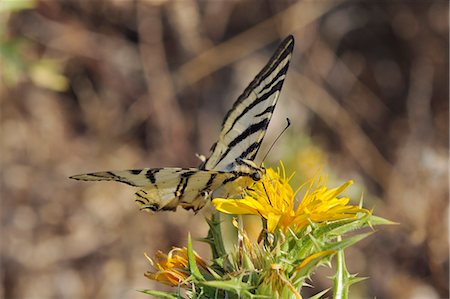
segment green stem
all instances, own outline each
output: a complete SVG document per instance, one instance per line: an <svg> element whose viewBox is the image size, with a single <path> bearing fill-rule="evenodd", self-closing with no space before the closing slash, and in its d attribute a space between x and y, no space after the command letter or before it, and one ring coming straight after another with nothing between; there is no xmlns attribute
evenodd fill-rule
<svg viewBox="0 0 450 299"><path fill-rule="evenodd" d="M348 299L349 284L348 281L348 272L346 268L344 250L338 250L336 257L336 273L334 277L334 282L333 299ZM339 235L338 240L339 241L343 240Z"/></svg>
<svg viewBox="0 0 450 299"><path fill-rule="evenodd" d="M212 228L210 225L210 233L214 241L212 245L212 249L213 255L214 258L218 258L224 256L226 253L221 227L220 212L216 211L212 214L211 223L213 224Z"/></svg>

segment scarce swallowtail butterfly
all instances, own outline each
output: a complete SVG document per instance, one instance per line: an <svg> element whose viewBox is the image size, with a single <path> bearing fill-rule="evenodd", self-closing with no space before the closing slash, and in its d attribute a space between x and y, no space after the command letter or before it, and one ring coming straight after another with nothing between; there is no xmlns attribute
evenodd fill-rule
<svg viewBox="0 0 450 299"><path fill-rule="evenodd" d="M72 179L88 181L118 181L141 189L135 194L135 201L140 204L141 208L149 211L174 210L180 205L183 209L198 211L203 207L211 197L212 193L220 189L221 194L235 195L250 185L254 181L258 181L264 173L263 169L259 167L253 162L258 152L275 107L289 66L294 44L294 36L288 36L280 45L269 61L239 97L224 119L218 141L214 143L207 158L200 156L203 163L197 168L149 168L118 171L111 171L90 173L71 176Z"/></svg>

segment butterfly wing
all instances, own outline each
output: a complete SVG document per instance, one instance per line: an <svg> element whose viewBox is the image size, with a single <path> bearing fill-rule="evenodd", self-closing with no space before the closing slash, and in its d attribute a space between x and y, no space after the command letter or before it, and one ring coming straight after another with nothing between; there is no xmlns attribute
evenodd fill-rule
<svg viewBox="0 0 450 299"><path fill-rule="evenodd" d="M203 169L230 171L234 169L236 165L236 161L240 159L254 160L259 149L269 123L280 93L288 68L294 44L294 40L293 36L289 36L283 41L267 64L254 79L240 96L226 116L224 120L218 141L212 146L209 157L203 162L200 168Z"/></svg>
<svg viewBox="0 0 450 299"><path fill-rule="evenodd" d="M115 181L141 188L135 195L135 200L140 204L142 209L154 211L165 210L176 210L178 204L186 209L200 210L205 204L211 193L220 188L225 194L238 193L238 189L249 185L253 170L241 171L250 165L242 166L242 160L254 160L266 131L286 75L294 43L294 37L290 36L284 40L268 63L260 72L245 90L225 117L219 139L211 149L211 154L198 169L194 168L150 168L120 171L97 172L72 176L72 179L88 181ZM240 168L235 167L240 164Z"/></svg>
<svg viewBox="0 0 450 299"><path fill-rule="evenodd" d="M135 201L140 204L141 208L151 211L168 210L175 210L179 205L186 209L199 210L204 206L211 193L220 187L229 183L235 182L237 174L232 172L225 172L201 170L194 168L147 168L131 170L99 172L77 175L69 177L73 179L88 181L115 181L124 183L132 186L142 188L135 195Z"/></svg>

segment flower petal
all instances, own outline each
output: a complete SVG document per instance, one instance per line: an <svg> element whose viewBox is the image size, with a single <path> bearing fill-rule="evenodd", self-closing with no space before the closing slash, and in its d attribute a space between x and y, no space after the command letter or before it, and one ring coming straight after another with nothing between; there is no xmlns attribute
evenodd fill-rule
<svg viewBox="0 0 450 299"><path fill-rule="evenodd" d="M281 216L279 213L278 215L270 212L268 215L267 222L267 229L269 232L273 232L277 227L281 217Z"/></svg>
<svg viewBox="0 0 450 299"><path fill-rule="evenodd" d="M252 215L254 214L259 215L258 210L262 209L262 205L253 199L247 200L249 199L236 200L232 199L214 198L213 203L217 210L229 214L248 214Z"/></svg>

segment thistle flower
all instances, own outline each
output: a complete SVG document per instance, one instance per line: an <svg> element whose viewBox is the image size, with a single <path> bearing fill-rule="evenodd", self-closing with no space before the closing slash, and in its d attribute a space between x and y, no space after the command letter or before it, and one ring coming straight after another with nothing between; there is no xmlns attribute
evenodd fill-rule
<svg viewBox="0 0 450 299"><path fill-rule="evenodd" d="M344 250L370 235L371 233L353 233L357 230L383 224L393 224L389 220L374 216L367 210L359 206L349 205L349 198L340 194L353 182L349 181L336 188L327 188L323 178L313 178L294 191L290 184L293 175L287 177L284 166L281 162L277 169L268 168L263 178L248 189L243 195L243 199L233 199L215 198L213 203L218 211L230 214L241 214L260 215L265 225L258 242L251 241L239 217L232 220L238 236L236 245L225 251L223 234L221 228L220 213L216 212L207 222L209 229L208 235L202 240L210 245L213 258L207 263L194 252L190 234L188 238L187 248L173 248L167 255L158 250L154 260L148 258L154 269L144 274L148 278L172 286L178 287L177 292L165 292L153 290L141 290L141 292L161 298L291 298L301 299L303 287L309 285L311 275L318 266L329 265L335 260L337 270L334 276L333 298L347 298L348 290L351 285L364 279L349 273L345 267ZM323 289L312 298L320 298L328 291ZM301 190L303 195L298 195Z"/></svg>
<svg viewBox="0 0 450 299"><path fill-rule="evenodd" d="M338 197L353 181L349 181L336 188L330 189L324 185L324 180L320 178L316 184L316 179L312 179L303 185L294 192L288 181L294 176L286 177L285 169L282 161L276 171L271 168L268 168L264 177L252 186L243 199L231 199L217 198L212 201L216 209L222 212L230 214L237 214L258 215L267 221L267 228L268 232L273 232L278 228L284 232L290 229L296 232L307 226L310 222L317 223L336 220L356 218L356 213L368 213L370 212L358 206L347 205L350 199L346 196L339 198ZM297 193L305 187L307 188L302 199L298 203L295 197Z"/></svg>

